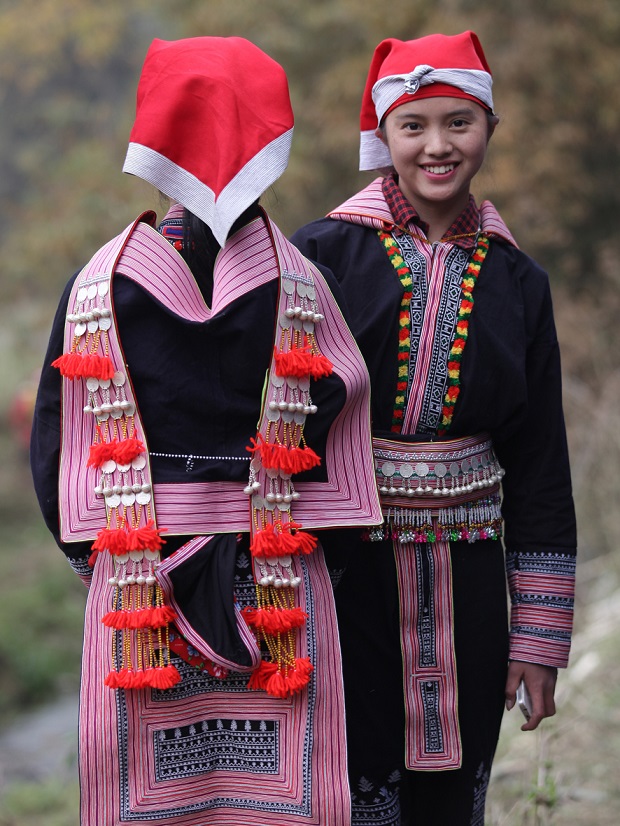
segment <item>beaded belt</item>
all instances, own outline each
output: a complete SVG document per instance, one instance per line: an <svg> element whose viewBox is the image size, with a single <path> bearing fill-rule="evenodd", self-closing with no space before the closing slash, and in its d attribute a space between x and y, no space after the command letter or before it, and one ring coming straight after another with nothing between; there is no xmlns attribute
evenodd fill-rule
<svg viewBox="0 0 620 826"><path fill-rule="evenodd" d="M402 542L473 541L498 538L502 532L500 485L504 473L495 455L491 440L486 433L475 436L441 442L410 443L380 438L373 438L376 477L385 520L384 525L367 531L367 540L380 541L387 538L398 539Z"/></svg>

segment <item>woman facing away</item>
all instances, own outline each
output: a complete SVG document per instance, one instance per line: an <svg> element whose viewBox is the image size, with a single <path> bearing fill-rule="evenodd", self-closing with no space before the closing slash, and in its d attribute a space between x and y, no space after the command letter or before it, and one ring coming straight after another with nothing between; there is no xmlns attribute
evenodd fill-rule
<svg viewBox="0 0 620 826"><path fill-rule="evenodd" d="M557 668L567 666L572 624L576 534L561 396L560 360L547 275L520 249L490 201L478 205L469 191L498 121L493 108L491 71L474 32L451 36L437 34L409 41L386 39L375 49L361 108L361 170L390 170L324 217L302 228L291 239L305 255L331 268L345 296L351 325L371 375L375 466L386 524L382 528L342 533L340 542L327 545L328 564L338 572L335 594L343 658L350 781L353 795L353 823L438 826L483 825L486 793L504 705L511 709L522 680L531 696L531 715L521 728L531 730L553 713ZM508 624L506 580L512 603Z"/></svg>
<svg viewBox="0 0 620 826"><path fill-rule="evenodd" d="M157 229L156 214L146 211L101 249L67 286L55 318L37 400L31 448L34 482L46 523L88 589L80 705L81 822L86 826L144 823L174 826L350 824L351 801L347 777L343 690L334 600L317 528L380 524L381 512L373 473L368 372L334 297L340 293L333 276L308 262L279 232L257 201L286 168L294 122L283 68L246 39L201 37L178 41L155 40L148 51L138 86L137 108L124 170L151 183L174 202Z"/></svg>

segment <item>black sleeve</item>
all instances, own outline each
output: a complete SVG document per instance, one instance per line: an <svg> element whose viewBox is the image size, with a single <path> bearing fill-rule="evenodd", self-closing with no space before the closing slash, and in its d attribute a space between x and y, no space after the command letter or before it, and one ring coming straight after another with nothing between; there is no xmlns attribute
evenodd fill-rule
<svg viewBox="0 0 620 826"><path fill-rule="evenodd" d="M61 425L61 376L59 371L51 366L52 362L63 353L65 319L68 301L75 275L66 287L59 304L54 320L41 374L34 412L30 448L30 461L35 491L44 520L58 545L69 559L86 561L90 553L90 542L63 543L60 538L58 484Z"/></svg>

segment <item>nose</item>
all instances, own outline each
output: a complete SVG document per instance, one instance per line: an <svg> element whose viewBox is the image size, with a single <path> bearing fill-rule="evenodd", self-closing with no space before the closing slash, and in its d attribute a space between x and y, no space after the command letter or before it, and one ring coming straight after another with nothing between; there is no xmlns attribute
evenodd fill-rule
<svg viewBox="0 0 620 826"><path fill-rule="evenodd" d="M426 137L425 150L427 154L436 157L442 157L448 155L452 150L452 144L449 133L446 130L439 128L426 129Z"/></svg>

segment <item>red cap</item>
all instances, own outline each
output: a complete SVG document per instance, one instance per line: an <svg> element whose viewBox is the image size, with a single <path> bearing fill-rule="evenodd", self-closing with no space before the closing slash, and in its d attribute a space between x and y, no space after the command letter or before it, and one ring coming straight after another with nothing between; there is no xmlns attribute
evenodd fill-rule
<svg viewBox="0 0 620 826"><path fill-rule="evenodd" d="M436 34L408 41L402 41L392 38L382 41L374 52L363 96L360 119L361 132L360 169L369 170L390 166L391 160L387 147L374 133L387 114L398 106L413 99L444 96L471 99L492 112L493 108L491 72L477 35L469 30L461 34L452 36Z"/></svg>
<svg viewBox="0 0 620 826"><path fill-rule="evenodd" d="M234 220L282 174L288 163L293 127L293 117L286 76L282 67L253 44L243 38L198 37L175 41L154 40L147 53L137 91L136 117L123 170L146 180L191 211L209 225L219 243L223 245Z"/></svg>

